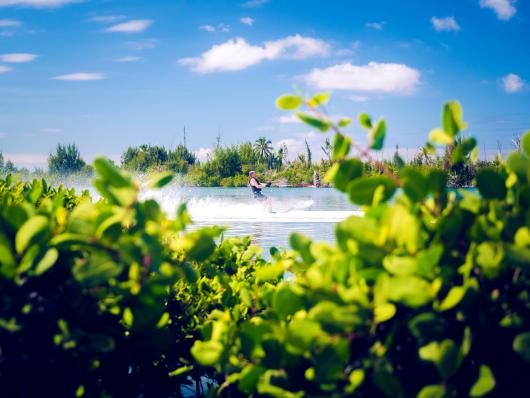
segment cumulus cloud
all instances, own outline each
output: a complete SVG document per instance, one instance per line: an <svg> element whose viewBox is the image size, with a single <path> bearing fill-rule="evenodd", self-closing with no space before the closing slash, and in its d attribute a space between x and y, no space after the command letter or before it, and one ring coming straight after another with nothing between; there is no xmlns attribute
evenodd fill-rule
<svg viewBox="0 0 530 398"><path fill-rule="evenodd" d="M81 2L83 0L0 0L0 7L11 6L33 7L38 8L49 8L60 7L68 4L77 3Z"/></svg>
<svg viewBox="0 0 530 398"><path fill-rule="evenodd" d="M34 54L22 53L13 53L9 54L0 54L0 62L11 63L23 63L30 62L37 58L38 56Z"/></svg>
<svg viewBox="0 0 530 398"><path fill-rule="evenodd" d="M92 22L103 23L113 23L127 18L126 16L122 15L102 15L98 16L90 17L88 21Z"/></svg>
<svg viewBox="0 0 530 398"><path fill-rule="evenodd" d="M366 27L371 29L378 30L383 30L386 22L382 21L384 22L369 22L365 24Z"/></svg>
<svg viewBox="0 0 530 398"><path fill-rule="evenodd" d="M242 7L249 8L256 8L264 5L270 2L270 0L248 0L250 1L246 1L240 5L242 5Z"/></svg>
<svg viewBox="0 0 530 398"><path fill-rule="evenodd" d="M346 90L368 92L377 92L399 94L409 94L415 91L420 83L420 71L403 64L370 62L366 65L353 65L350 63L338 64L324 69L316 68L305 76L305 80L309 85L319 89L329 90L331 89Z"/></svg>
<svg viewBox="0 0 530 398"><path fill-rule="evenodd" d="M0 74L2 73L6 73L11 71L14 69L12 68L7 66L1 65L0 66Z"/></svg>
<svg viewBox="0 0 530 398"><path fill-rule="evenodd" d="M255 20L253 18L249 17L244 17L240 19L240 22L249 26L252 26L254 24Z"/></svg>
<svg viewBox="0 0 530 398"><path fill-rule="evenodd" d="M512 5L515 4L515 0L480 0L480 6L483 8L488 8L493 9L496 14L498 19L503 20L508 20L512 18L516 13L516 8Z"/></svg>
<svg viewBox="0 0 530 398"><path fill-rule="evenodd" d="M10 27L16 27L21 25L21 22L17 20L9 19L0 19L0 26L1 28Z"/></svg>
<svg viewBox="0 0 530 398"><path fill-rule="evenodd" d="M105 29L105 32L110 32L131 33L136 33L145 31L154 21L147 19L140 19L138 20L133 20L117 24Z"/></svg>
<svg viewBox="0 0 530 398"><path fill-rule="evenodd" d="M53 80L74 81L90 81L101 80L105 79L105 78L104 74L98 73L79 72L77 73L68 74L57 76L52 78Z"/></svg>
<svg viewBox="0 0 530 398"><path fill-rule="evenodd" d="M502 78L502 85L505 92L512 94L512 93L516 93L520 91L524 88L525 84L524 80L519 76L515 74L511 73Z"/></svg>
<svg viewBox="0 0 530 398"><path fill-rule="evenodd" d="M214 46L197 57L180 59L178 62L183 65L190 67L191 70L198 73L207 73L225 71L235 71L242 70L267 60L284 59L303 59L316 56L326 56L329 51L329 45L325 42L318 39L304 37L296 35L273 41L265 42L263 46L250 44L242 38L239 38Z"/></svg>
<svg viewBox="0 0 530 398"><path fill-rule="evenodd" d="M433 16L431 19L431 23L432 23L434 29L439 32L444 31L456 31L454 32L460 31L460 27L453 16L449 16L444 18L438 18Z"/></svg>
<svg viewBox="0 0 530 398"><path fill-rule="evenodd" d="M123 57L116 59L116 62L124 63L135 62L140 60L141 58L142 57L134 56L127 56Z"/></svg>

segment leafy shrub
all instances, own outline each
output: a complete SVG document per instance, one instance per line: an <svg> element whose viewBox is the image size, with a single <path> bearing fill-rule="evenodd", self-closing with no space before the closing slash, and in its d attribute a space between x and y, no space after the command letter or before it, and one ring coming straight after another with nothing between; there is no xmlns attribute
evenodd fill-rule
<svg viewBox="0 0 530 398"><path fill-rule="evenodd" d="M214 241L223 230L216 228L199 229L188 234L182 232L189 220L184 207L179 208L176 219L168 220L154 200L138 202L138 185L104 159L95 161L96 179L94 183L104 199L94 204L86 194L76 197L72 189L50 188L43 180L30 183L14 182L10 176L0 182L0 339L0 390L3 396L31 397L36 396L162 396L179 395L179 386L192 371L206 373L198 367L192 369L189 348L205 313L217 307L222 308L226 299L235 304L228 293L218 295L220 287L238 292L242 287L232 286L232 279L251 285L253 267L265 262L256 258L258 250L250 246L250 240L228 239L217 245ZM171 177L164 175L153 182L156 187L167 184ZM224 273L231 268L233 277Z"/></svg>
<svg viewBox="0 0 530 398"><path fill-rule="evenodd" d="M417 397L481 396L491 393L501 396L529 396L530 388L524 376L530 372L530 164L530 132L523 137L524 153L514 152L498 168L481 170L475 179L481 196L463 191L458 196L448 191L446 172L408 167L398 177L381 166L383 174L364 176L361 160L347 156L353 146L364 157L372 156L340 131L349 124L349 118L334 124L324 114L327 95L321 94L307 101L295 96L284 96L277 101L283 109L295 109L305 102L311 113L297 113L302 121L322 131L335 130L334 163L326 178L364 209L364 216L352 216L336 227L337 245L315 242L297 233L291 235L291 244L296 254L295 260L273 253L273 264L260 271L259 280L268 288L252 290L251 302L261 304L249 319L241 319L229 309L214 312L204 327L204 340L195 343L192 351L199 363L214 366L218 373L228 375L218 392L229 396L253 394L280 397L325 396ZM459 103L451 102L445 105L442 117L442 128L431 131L429 146L441 144L450 146L452 166L466 161L476 146L474 140L458 138L465 125ZM361 115L360 122L368 131L369 150L381 150L387 128L383 121L373 122L368 115ZM399 186L403 189L392 204L388 202ZM294 278L281 281L286 271L294 273Z"/></svg>

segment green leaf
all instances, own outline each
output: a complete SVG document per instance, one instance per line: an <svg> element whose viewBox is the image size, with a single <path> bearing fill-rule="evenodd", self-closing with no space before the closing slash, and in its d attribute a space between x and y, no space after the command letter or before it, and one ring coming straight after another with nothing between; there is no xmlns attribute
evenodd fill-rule
<svg viewBox="0 0 530 398"><path fill-rule="evenodd" d="M16 235L15 241L15 245L17 253L22 253L25 249L38 240L47 232L49 224L49 220L44 216L38 215L29 219L21 226Z"/></svg>
<svg viewBox="0 0 530 398"><path fill-rule="evenodd" d="M302 258L306 264L312 264L315 260L310 251L311 241L308 237L300 233L295 232L290 235L289 241L292 248L299 252Z"/></svg>
<svg viewBox="0 0 530 398"><path fill-rule="evenodd" d="M444 398L446 394L445 391L444 387L439 385L427 385L421 389L417 396L417 398Z"/></svg>
<svg viewBox="0 0 530 398"><path fill-rule="evenodd" d="M487 278L492 279L498 276L500 272L501 266L502 261L504 257L504 251L502 245L497 243L491 242L481 242L477 247L477 254L476 261L479 266L484 274Z"/></svg>
<svg viewBox="0 0 530 398"><path fill-rule="evenodd" d="M363 165L361 161L357 159L353 158L351 159L341 160L333 164L326 174L324 182L329 183L333 183L334 187L343 192L346 192L348 189L348 184L354 180L362 176L363 172Z"/></svg>
<svg viewBox="0 0 530 398"><path fill-rule="evenodd" d="M347 117L346 117L339 120L338 125L339 128L344 128L351 124L351 119Z"/></svg>
<svg viewBox="0 0 530 398"><path fill-rule="evenodd" d="M479 376L477 380L470 390L470 397L481 397L487 394L493 390L496 384L494 376L490 368L485 365L480 365Z"/></svg>
<svg viewBox="0 0 530 398"><path fill-rule="evenodd" d="M401 276L411 275L415 273L417 269L417 262L415 258L407 256L401 256L389 255L384 258L383 263L384 268L390 273L394 275Z"/></svg>
<svg viewBox="0 0 530 398"><path fill-rule="evenodd" d="M284 285L278 289L275 293L272 298L272 307L280 317L284 318L289 315L293 314L304 307L304 301L303 297L299 294L295 293L292 287L288 285Z"/></svg>
<svg viewBox="0 0 530 398"><path fill-rule="evenodd" d="M456 286L451 288L445 299L440 303L439 311L445 311L453 308L460 303L464 296L466 291L465 287L460 286Z"/></svg>
<svg viewBox="0 0 530 398"><path fill-rule="evenodd" d="M59 254L58 250L54 248L50 248L50 249L46 251L45 255L42 258L37 264L34 271L35 275L40 275L42 274L52 267L56 262L59 256Z"/></svg>
<svg viewBox="0 0 530 398"><path fill-rule="evenodd" d="M420 348L419 353L420 358L426 361L430 361L434 363L443 379L447 380L457 372L462 362L462 356L458 347L453 340L445 339L440 343L436 342L432 342L427 345Z"/></svg>
<svg viewBox="0 0 530 398"><path fill-rule="evenodd" d="M359 123L364 127L367 129L371 129L372 127L372 123L371 119L369 115L365 113L363 113L359 115Z"/></svg>
<svg viewBox="0 0 530 398"><path fill-rule="evenodd" d="M279 109L286 110L294 110L298 108L303 104L303 100L299 96L287 95L283 95L276 100L276 105Z"/></svg>
<svg viewBox="0 0 530 398"><path fill-rule="evenodd" d="M444 105L442 119L442 125L443 129L449 137L454 137L461 131L465 129L467 125L462 119L463 113L462 108L459 102L455 101L449 101Z"/></svg>
<svg viewBox="0 0 530 398"><path fill-rule="evenodd" d="M99 286L108 284L113 279L120 275L123 269L122 265L118 264L105 254L101 253L93 253L87 260L86 262L79 262L73 266L72 272L76 280L81 284L88 287Z"/></svg>
<svg viewBox="0 0 530 398"><path fill-rule="evenodd" d="M306 319L293 319L288 326L288 333L287 342L294 347L302 352L311 349L316 340L322 337L324 334L318 322Z"/></svg>
<svg viewBox="0 0 530 398"><path fill-rule="evenodd" d="M361 205L372 205L374 201L374 196L378 187L382 186L383 188L381 200L383 202L389 200L394 194L397 188L395 181L385 176L372 176L353 180L347 187L349 194L350 200L354 203Z"/></svg>
<svg viewBox="0 0 530 398"><path fill-rule="evenodd" d="M453 143L454 139L443 130L438 128L437 129L433 129L429 134L429 141L437 145L448 145Z"/></svg>
<svg viewBox="0 0 530 398"><path fill-rule="evenodd" d="M175 377L180 376L184 374L189 373L192 369L193 371L193 366L183 366L181 367L176 369L168 373L168 376L171 377Z"/></svg>
<svg viewBox="0 0 530 398"><path fill-rule="evenodd" d="M530 363L530 332L526 332L520 334L516 336L513 342L513 350L522 357L522 359L529 363Z"/></svg>
<svg viewBox="0 0 530 398"><path fill-rule="evenodd" d="M309 107L317 107L321 105L326 105L329 101L330 97L330 93L319 93L315 95L312 98L306 102Z"/></svg>
<svg viewBox="0 0 530 398"><path fill-rule="evenodd" d="M155 177L150 183L150 187L153 188L161 188L165 186L170 183L173 179L173 177L174 177L172 173L164 173Z"/></svg>
<svg viewBox="0 0 530 398"><path fill-rule="evenodd" d="M387 298L391 301L413 308L420 307L427 304L432 301L433 297L431 290L431 285L422 279L415 276L403 276L401 277L393 277L387 278L384 282L382 290L386 292Z"/></svg>
<svg viewBox="0 0 530 398"><path fill-rule="evenodd" d="M213 366L219 363L223 354L224 348L220 342L216 341L207 341L205 342L196 340L191 349L191 352L193 356L198 363L203 366Z"/></svg>
<svg viewBox="0 0 530 398"><path fill-rule="evenodd" d="M521 147L524 152L529 159L530 157L530 130L524 133L521 139Z"/></svg>
<svg viewBox="0 0 530 398"><path fill-rule="evenodd" d="M94 162L94 167L97 173L102 177L103 181L113 187L117 188L134 187L131 179L122 172L108 160L102 157L97 157Z"/></svg>
<svg viewBox="0 0 530 398"><path fill-rule="evenodd" d="M452 152L451 157L451 164L454 165L467 161L470 154L476 147L477 142L475 138L470 137L464 139L460 142L457 143Z"/></svg>
<svg viewBox="0 0 530 398"><path fill-rule="evenodd" d="M383 119L377 122L376 126L371 129L368 135L370 149L377 150L381 150L383 147L386 134L386 123Z"/></svg>
<svg viewBox="0 0 530 398"><path fill-rule="evenodd" d="M489 169L482 169L478 174L476 178L477 186L482 197L486 199L505 199L507 190L506 189L505 180L500 174L493 170Z"/></svg>
<svg viewBox="0 0 530 398"><path fill-rule="evenodd" d="M527 173L530 168L530 160L524 157L521 153L517 152L511 152L507 157L506 161L510 170L512 170L517 176L517 177L523 181L527 181Z"/></svg>
<svg viewBox="0 0 530 398"><path fill-rule="evenodd" d="M390 303L382 303L384 304L377 305L374 309L374 319L376 323L381 323L393 318L396 312L396 306Z"/></svg>
<svg viewBox="0 0 530 398"><path fill-rule="evenodd" d="M259 281L266 281L278 279L285 271L284 265L279 264L261 267L256 271L256 279Z"/></svg>
<svg viewBox="0 0 530 398"><path fill-rule="evenodd" d="M310 115L299 112L296 113L296 114L300 120L306 124L319 130L322 132L326 132L330 129L331 125L331 121L321 119Z"/></svg>
<svg viewBox="0 0 530 398"><path fill-rule="evenodd" d="M334 138L333 147L332 159L335 160L342 159L349 153L351 145L351 137L347 136L337 133Z"/></svg>
<svg viewBox="0 0 530 398"><path fill-rule="evenodd" d="M427 197L428 193L428 181L421 171L408 167L401 170L401 175L403 183L403 190L408 197L414 202L421 202Z"/></svg>

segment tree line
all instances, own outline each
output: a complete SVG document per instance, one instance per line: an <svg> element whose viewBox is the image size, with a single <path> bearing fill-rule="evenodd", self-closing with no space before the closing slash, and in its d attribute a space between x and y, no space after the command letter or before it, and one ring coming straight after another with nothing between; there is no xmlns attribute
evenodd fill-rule
<svg viewBox="0 0 530 398"><path fill-rule="evenodd" d="M163 146L145 144L137 146L130 146L121 154L120 167L130 172L144 174L166 171L181 174L183 184L195 186L219 186L234 187L247 185L249 171L256 170L261 179L274 182L277 186L312 184L315 174L323 177L333 164L332 158L335 144L328 137L320 148L323 155L320 161L315 161L310 145L305 140L305 151L289 159L289 148L284 144L275 149L270 138L262 136L253 141L246 141L240 144L223 145L219 138L205 160L200 161L194 153L182 143L174 149L168 149ZM411 159L404 160L401 156L397 145L394 154L391 158L378 161L364 161L364 168L367 173L381 174L384 167L396 175L405 165L418 166L429 169L438 169L446 171L449 177L449 185L457 187L470 186L478 171L484 168L495 166L499 163L497 157L492 160L474 160L470 162L451 165L450 159L452 155L447 148L444 153L434 153L425 147L420 147ZM37 169L33 174L46 174L61 176L76 174L91 176L93 172L92 167L85 162L76 144L59 144L53 153L49 154L47 171ZM18 173L28 176L32 174L27 169L18 169L12 161L6 161L0 152L0 173L4 175Z"/></svg>

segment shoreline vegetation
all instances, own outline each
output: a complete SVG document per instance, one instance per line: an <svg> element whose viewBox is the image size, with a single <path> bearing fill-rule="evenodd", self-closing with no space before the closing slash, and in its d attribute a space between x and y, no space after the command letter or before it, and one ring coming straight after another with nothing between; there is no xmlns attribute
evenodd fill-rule
<svg viewBox="0 0 530 398"><path fill-rule="evenodd" d="M313 161L313 154L307 142L305 153L298 153L294 159L289 159L289 148L285 145L275 150L270 139L260 136L255 142L248 141L240 144L222 145L219 138L205 161L200 162L192 151L182 144L173 149L155 145L132 146L122 153L119 168L136 175L150 175L162 172L168 172L176 174L181 185L195 187L244 187L248 185L248 173L251 169L256 171L261 181L271 182L273 187L333 187L329 181L324 181L324 177L333 164L332 156L335 144L328 137L320 149L324 153L320 161ZM397 145L393 157L385 160L363 159L363 170L368 175L381 175L388 171L397 176L404 167L418 167L425 170L439 170L448 173L448 187L455 188L472 187L475 177L481 170L499 166L502 156L500 150L497 157L491 160L470 159L468 163L451 164L452 149L448 147L441 153L430 150L427 146L420 147L412 159L404 160L401 156ZM13 162L5 160L0 152L0 175L14 174L25 180L43 178L59 182L64 179L89 178L93 177L93 168L82 159L78 147L74 144L60 145L48 156L48 168L31 171L25 168L17 168ZM520 139L516 136L513 141L515 150L520 150Z"/></svg>

